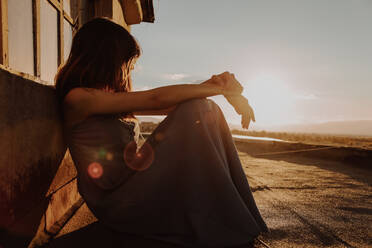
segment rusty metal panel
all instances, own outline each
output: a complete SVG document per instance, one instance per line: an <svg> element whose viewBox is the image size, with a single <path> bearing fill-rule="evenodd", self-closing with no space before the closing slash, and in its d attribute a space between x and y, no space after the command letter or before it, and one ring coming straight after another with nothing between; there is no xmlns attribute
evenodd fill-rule
<svg viewBox="0 0 372 248"><path fill-rule="evenodd" d="M37 83L0 67L0 149L2 153L0 157L0 244L4 247L20 247L16 245L5 245L4 242L27 242L32 238L36 231L48 202L45 196L50 186L65 153L66 147L63 138L59 110L54 88Z"/></svg>

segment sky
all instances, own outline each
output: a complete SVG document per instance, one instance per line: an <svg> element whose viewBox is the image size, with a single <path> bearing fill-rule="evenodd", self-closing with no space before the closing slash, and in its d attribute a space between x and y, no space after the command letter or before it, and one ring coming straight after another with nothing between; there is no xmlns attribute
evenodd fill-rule
<svg viewBox="0 0 372 248"><path fill-rule="evenodd" d="M330 121L372 120L372 0L209 0L154 0L155 23L142 23L138 25L132 25L132 33L140 43L143 53L136 65L133 80L135 90L143 90L171 84L196 83L209 78L213 75L226 71L232 72L244 87L244 92L255 112L257 121L255 125L264 126L271 126L287 124L316 123ZM212 97L221 108L228 122L236 124L240 123L240 118L222 96Z"/></svg>

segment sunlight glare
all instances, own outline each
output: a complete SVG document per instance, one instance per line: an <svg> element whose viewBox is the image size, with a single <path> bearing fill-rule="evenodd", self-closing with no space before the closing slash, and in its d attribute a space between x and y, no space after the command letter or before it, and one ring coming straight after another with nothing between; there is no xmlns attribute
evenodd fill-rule
<svg viewBox="0 0 372 248"><path fill-rule="evenodd" d="M243 95L247 97L255 112L257 123L263 125L273 125L286 123L290 122L293 115L294 107L294 91L283 81L280 78L268 75L260 75L255 78L244 85L244 90Z"/></svg>

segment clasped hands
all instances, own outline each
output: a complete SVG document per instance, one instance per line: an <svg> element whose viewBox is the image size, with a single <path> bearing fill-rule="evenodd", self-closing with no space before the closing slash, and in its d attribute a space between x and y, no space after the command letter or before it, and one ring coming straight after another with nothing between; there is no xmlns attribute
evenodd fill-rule
<svg viewBox="0 0 372 248"><path fill-rule="evenodd" d="M243 89L242 85L238 82L233 73L225 72L217 75L213 75L211 79L211 83L217 86L222 87L222 91L224 96L227 100L234 108L237 113L242 116L241 122L242 128L248 129L249 125L251 121L255 122L255 117L254 112L252 108L249 104L247 99L241 95Z"/></svg>

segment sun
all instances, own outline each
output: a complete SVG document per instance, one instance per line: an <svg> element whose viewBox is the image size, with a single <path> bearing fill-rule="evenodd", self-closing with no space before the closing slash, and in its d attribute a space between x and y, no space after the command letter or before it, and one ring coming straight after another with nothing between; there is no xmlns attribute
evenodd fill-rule
<svg viewBox="0 0 372 248"><path fill-rule="evenodd" d="M257 125L275 125L288 123L292 122L295 107L294 94L293 90L289 87L287 83L278 77L267 75L260 75L250 80L244 85L244 90L243 95L247 97L251 105L254 109L257 121Z"/></svg>

